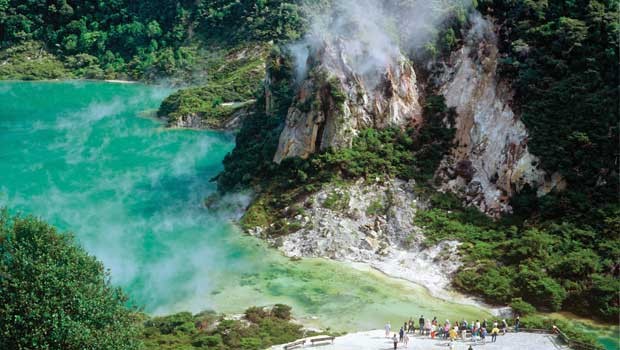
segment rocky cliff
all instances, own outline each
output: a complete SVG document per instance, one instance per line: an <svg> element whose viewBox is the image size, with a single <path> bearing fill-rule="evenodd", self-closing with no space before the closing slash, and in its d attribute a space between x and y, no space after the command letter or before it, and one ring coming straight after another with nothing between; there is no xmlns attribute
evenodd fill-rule
<svg viewBox="0 0 620 350"><path fill-rule="evenodd" d="M457 116L455 125L456 131L455 145L450 155L444 159L437 173L441 181L441 189L459 194L470 204L491 215L496 216L511 210L507 201L527 184L539 189L539 194L547 193L555 186L563 187L561 178L556 174L550 176L539 166L540 161L528 151L528 132L512 108L513 92L509 85L498 77L498 55L497 38L494 25L488 20L480 17L472 17L474 25L467 34L464 45L452 54L435 81L448 106L456 108Z"/></svg>
<svg viewBox="0 0 620 350"><path fill-rule="evenodd" d="M386 64L365 72L361 72L352 68L365 58L358 51L350 50L346 42L340 39L329 40L311 50L307 60L308 70L308 77L300 83L296 96L286 118L286 124L280 136L278 148L274 158L277 163L288 157L297 157L306 158L312 153L330 148L336 149L350 146L358 131L367 128L403 127L421 122L421 110L416 75L411 63L402 55L396 55Z"/></svg>
<svg viewBox="0 0 620 350"><path fill-rule="evenodd" d="M511 211L508 200L526 185L537 188L541 196L556 187L561 189L564 185L559 175L546 173L539 165L540 161L528 151L528 132L513 109L513 93L508 82L502 81L497 73L499 54L494 24L489 20L475 15L471 20L473 25L466 35L463 45L441 64L435 66L430 83L444 97L448 106L456 109L454 148L442 162L436 173L441 190L453 192L464 198L467 205L473 205L493 217ZM277 164L287 157L307 158L312 153L330 148L338 149L350 146L358 131L367 128L403 127L420 125L423 121L420 101L423 83L418 81L412 64L402 55L396 53L382 66L374 65L372 70L361 71L359 62L363 61L364 50L352 50L344 39L334 39L315 46L307 57L308 76L299 83L294 101L288 112L274 160Z"/></svg>

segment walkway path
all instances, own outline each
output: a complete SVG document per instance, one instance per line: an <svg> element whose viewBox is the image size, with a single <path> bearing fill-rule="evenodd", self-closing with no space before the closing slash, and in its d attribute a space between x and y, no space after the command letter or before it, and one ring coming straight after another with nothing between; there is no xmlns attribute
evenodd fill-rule
<svg viewBox="0 0 620 350"><path fill-rule="evenodd" d="M467 350L470 344L476 350L568 350L568 347L558 344L554 336L547 334L523 333L509 333L505 336L499 335L496 343L475 344L470 341L464 342L456 340L454 350ZM335 339L334 344L311 346L309 340L303 349L332 350L393 350L393 344L391 339L384 338L384 330L373 330L364 332L352 333ZM426 337L413 336L409 335L410 339L407 349L400 343L397 350L449 350L448 341L444 340L430 339ZM271 347L272 350L283 350L283 345Z"/></svg>

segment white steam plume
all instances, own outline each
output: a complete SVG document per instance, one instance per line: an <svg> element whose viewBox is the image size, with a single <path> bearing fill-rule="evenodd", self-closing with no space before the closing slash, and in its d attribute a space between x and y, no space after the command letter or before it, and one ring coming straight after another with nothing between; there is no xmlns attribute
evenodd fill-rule
<svg viewBox="0 0 620 350"><path fill-rule="evenodd" d="M311 19L310 30L302 40L289 46L296 63L298 79L303 79L307 72L307 60L309 55L323 45L340 41L351 62L347 62L355 73L364 76L378 72L384 72L385 68L399 58L402 52L414 52L423 48L425 44L434 39L437 34L439 25L446 19L449 14L468 9L472 5L470 0L337 0L327 9L306 9Z"/></svg>

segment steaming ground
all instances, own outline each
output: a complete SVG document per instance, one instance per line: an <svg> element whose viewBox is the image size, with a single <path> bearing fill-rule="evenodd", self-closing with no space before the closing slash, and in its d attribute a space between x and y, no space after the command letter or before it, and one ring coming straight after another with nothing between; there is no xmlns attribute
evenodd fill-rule
<svg viewBox="0 0 620 350"><path fill-rule="evenodd" d="M209 308L228 313L239 313L249 306L285 303L293 306L297 316L311 324L342 330L380 328L388 318L395 324L418 313L454 318L466 316L470 318L489 316L485 311L434 299L422 288L390 280L377 273L359 271L331 262L316 260L293 262L266 248L259 241L241 234L230 222L250 197L240 194L226 198L229 210L209 211L203 207L203 199L215 191L215 186L208 181L220 171L222 158L234 147L234 136L227 134L184 130L166 131L155 120L138 117L141 111L155 108L171 90L140 85L76 82L0 83L0 205L9 206L12 210L40 216L61 229L73 231L82 245L101 260L111 272L112 281L126 290L134 304L144 307L145 311L157 314L186 310L197 312Z"/></svg>

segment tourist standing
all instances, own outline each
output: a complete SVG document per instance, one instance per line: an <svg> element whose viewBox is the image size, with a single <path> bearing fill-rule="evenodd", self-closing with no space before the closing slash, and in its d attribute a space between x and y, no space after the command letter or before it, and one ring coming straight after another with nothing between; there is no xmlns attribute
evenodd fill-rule
<svg viewBox="0 0 620 350"><path fill-rule="evenodd" d="M502 319L502 331L503 335L505 335L507 331L508 325L506 320L504 319Z"/></svg>
<svg viewBox="0 0 620 350"><path fill-rule="evenodd" d="M480 331L481 339L483 344L485 343L486 335L487 337L487 332L486 328L481 328L481 333Z"/></svg>
<svg viewBox="0 0 620 350"><path fill-rule="evenodd" d="M449 337L451 342L453 342L455 341L457 337L457 333L454 328L453 328L449 330Z"/></svg>
<svg viewBox="0 0 620 350"><path fill-rule="evenodd" d="M404 337L404 343L406 349L408 346L409 338L407 334L405 334Z"/></svg>
<svg viewBox="0 0 620 350"><path fill-rule="evenodd" d="M424 329L425 320L423 315L421 315L419 319L419 324L420 334L423 335Z"/></svg>
<svg viewBox="0 0 620 350"><path fill-rule="evenodd" d="M431 334L431 339L434 339L437 332L437 325L433 323L432 325L431 323L431 331L430 336Z"/></svg>
<svg viewBox="0 0 620 350"><path fill-rule="evenodd" d="M497 336L499 333L499 327L498 329L496 325L492 330L491 333L492 338L492 342L496 342Z"/></svg>
<svg viewBox="0 0 620 350"><path fill-rule="evenodd" d="M399 332L399 341L402 342L403 342L404 338L404 329L402 326Z"/></svg>
<svg viewBox="0 0 620 350"><path fill-rule="evenodd" d="M389 337L391 330L391 326L389 321L388 321L385 326L385 330L386 338L390 338Z"/></svg>
<svg viewBox="0 0 620 350"><path fill-rule="evenodd" d="M396 334L395 332L392 339L393 341L394 350L396 350L398 346L398 339Z"/></svg>
<svg viewBox="0 0 620 350"><path fill-rule="evenodd" d="M515 328L515 332L519 332L520 324L520 318L518 315L515 320L514 326Z"/></svg>

